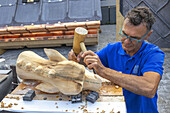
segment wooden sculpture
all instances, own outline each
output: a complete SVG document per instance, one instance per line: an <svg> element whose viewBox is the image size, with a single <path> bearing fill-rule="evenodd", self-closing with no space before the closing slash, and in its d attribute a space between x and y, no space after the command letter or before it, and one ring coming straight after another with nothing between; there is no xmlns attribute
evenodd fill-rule
<svg viewBox="0 0 170 113"><path fill-rule="evenodd" d="M83 90L91 90L95 91L101 88L101 80L99 76L90 72L86 70L84 66L73 61L69 61L62 55L57 51L53 49L44 49L45 52L49 59L45 59L35 53L31 51L25 51L21 53L18 57L17 61L16 66L17 75L22 79L28 79L37 80L41 82L40 84L36 86L36 90L37 89L44 92L51 93L55 93L60 92L66 95L74 95L78 94Z"/></svg>

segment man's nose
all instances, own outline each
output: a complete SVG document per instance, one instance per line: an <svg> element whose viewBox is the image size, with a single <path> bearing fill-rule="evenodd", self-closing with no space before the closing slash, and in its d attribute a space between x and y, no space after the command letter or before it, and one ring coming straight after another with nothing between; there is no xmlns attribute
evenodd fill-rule
<svg viewBox="0 0 170 113"><path fill-rule="evenodd" d="M131 40L128 38L127 38L123 41L126 43L131 43Z"/></svg>

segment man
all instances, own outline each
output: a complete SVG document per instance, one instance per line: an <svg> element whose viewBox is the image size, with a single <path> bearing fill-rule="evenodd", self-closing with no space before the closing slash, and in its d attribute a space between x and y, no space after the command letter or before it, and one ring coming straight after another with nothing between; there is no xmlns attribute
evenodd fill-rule
<svg viewBox="0 0 170 113"><path fill-rule="evenodd" d="M122 27L119 33L121 37L121 42L111 43L101 50L95 53L91 51L84 52L83 54L76 57L72 50L67 57L72 60L79 61L79 56L84 57L84 61L89 69L95 69L98 75L109 80L123 88L123 93L126 101L127 113L158 113L157 106L157 90L163 71L164 53L156 46L146 42L143 40L147 40L152 33L151 28L155 20L152 14L147 7L138 7L129 11L126 16Z"/></svg>

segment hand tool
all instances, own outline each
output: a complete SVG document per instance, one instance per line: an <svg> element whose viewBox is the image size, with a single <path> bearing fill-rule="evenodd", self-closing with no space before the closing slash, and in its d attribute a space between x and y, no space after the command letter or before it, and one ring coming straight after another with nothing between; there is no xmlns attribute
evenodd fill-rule
<svg viewBox="0 0 170 113"><path fill-rule="evenodd" d="M94 91L93 91L89 93L86 98L86 101L88 101L92 103L94 103L99 97L99 93Z"/></svg>
<svg viewBox="0 0 170 113"><path fill-rule="evenodd" d="M36 95L34 90L30 90L24 95L23 100L26 101L32 101L35 96Z"/></svg>
<svg viewBox="0 0 170 113"><path fill-rule="evenodd" d="M82 94L80 93L77 95L72 95L71 98L71 102L74 103L82 102Z"/></svg>
<svg viewBox="0 0 170 113"><path fill-rule="evenodd" d="M86 35L87 37L88 32L85 28L81 27L77 27L75 30L74 35L73 46L73 50L76 55L78 55L81 51L86 52L87 50L84 42L85 40ZM96 75L96 72L93 68L93 71Z"/></svg>
<svg viewBox="0 0 170 113"><path fill-rule="evenodd" d="M85 39L86 35L87 37L88 32L85 28L81 27L77 27L75 30L74 35L73 46L73 50L76 55L78 55L82 50L83 52L87 51L87 50L84 43Z"/></svg>

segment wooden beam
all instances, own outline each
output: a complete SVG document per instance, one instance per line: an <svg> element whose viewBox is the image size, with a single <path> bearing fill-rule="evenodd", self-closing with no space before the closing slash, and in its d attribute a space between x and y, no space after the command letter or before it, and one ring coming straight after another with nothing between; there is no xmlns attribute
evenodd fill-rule
<svg viewBox="0 0 170 113"><path fill-rule="evenodd" d="M16 48L15 49L27 47L29 48L40 47L51 47L62 46L63 44L67 46L72 46L73 44L73 37L75 36L71 35L64 35L66 36L57 37L59 38L53 37L57 39L42 40L44 39L41 40L31 40L29 37L27 41L25 37L23 41L14 41L0 42L1 44L0 43L0 47L2 50L5 49L12 49ZM98 44L98 34L88 34L86 39L85 40L85 44L88 45L94 45ZM34 39L36 37L32 38ZM3 51L1 52L3 53Z"/></svg>
<svg viewBox="0 0 170 113"><path fill-rule="evenodd" d="M119 36L119 32L123 24L124 18L120 12L120 0L116 0L116 42L120 41L121 37Z"/></svg>

